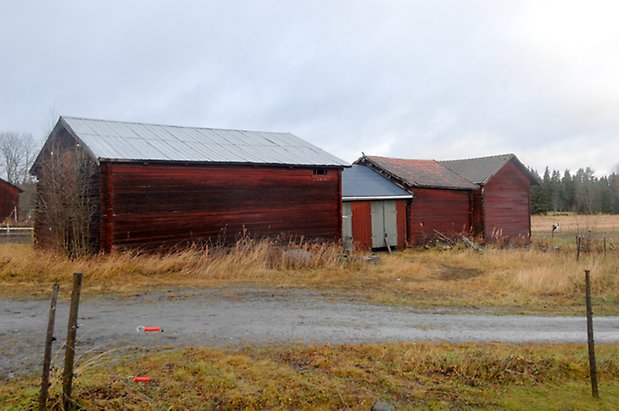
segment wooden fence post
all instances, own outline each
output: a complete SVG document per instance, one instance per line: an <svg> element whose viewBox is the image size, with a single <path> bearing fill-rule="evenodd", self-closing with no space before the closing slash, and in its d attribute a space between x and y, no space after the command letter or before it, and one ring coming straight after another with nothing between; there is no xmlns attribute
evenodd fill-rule
<svg viewBox="0 0 619 411"><path fill-rule="evenodd" d="M77 272L73 274L73 286L72 290L69 316L64 366L63 379L63 407L65 411L73 409L71 396L75 348L77 328L78 328L77 322L79 302L82 280L82 273Z"/></svg>
<svg viewBox="0 0 619 411"><path fill-rule="evenodd" d="M47 333L45 342L43 368L39 400L39 410L43 411L46 410L47 396L48 398L49 378L52 346L56 312L57 299L59 288L59 283L53 283L52 288L52 294L48 319Z"/></svg>
<svg viewBox="0 0 619 411"><path fill-rule="evenodd" d="M588 343L589 364L590 368L590 375L592 391L592 396L595 398L599 398L597 377L597 372L595 354L594 339L592 317L591 289L590 284L590 270L585 270L586 302L587 331Z"/></svg>
<svg viewBox="0 0 619 411"><path fill-rule="evenodd" d="M577 253L576 258L578 262L579 260L579 259L581 248L581 241L582 237L581 236L577 236L576 239L577 249Z"/></svg>

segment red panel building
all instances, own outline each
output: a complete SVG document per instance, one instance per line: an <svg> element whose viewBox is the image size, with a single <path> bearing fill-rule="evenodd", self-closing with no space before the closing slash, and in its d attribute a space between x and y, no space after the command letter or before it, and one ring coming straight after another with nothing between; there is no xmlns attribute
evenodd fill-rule
<svg viewBox="0 0 619 411"><path fill-rule="evenodd" d="M18 212L19 196L22 191L20 188L0 178L0 223L10 218L14 221L18 219Z"/></svg>
<svg viewBox="0 0 619 411"><path fill-rule="evenodd" d="M469 234L471 227L470 203L472 191L477 190L477 186L463 177L444 167L434 160L415 160L391 158L374 156L363 156L354 164L363 164L373 169L390 180L395 182L414 195L407 214L407 238L409 243L413 245L420 245L436 237L438 233L450 237L463 234Z"/></svg>
<svg viewBox="0 0 619 411"><path fill-rule="evenodd" d="M486 242L512 242L525 243L529 241L531 233L530 212L530 187L539 183L513 153L488 157L449 161L415 160L368 156L361 157L355 164L363 164L375 170L386 178L398 184L414 195L408 208L407 217L407 239L410 244L417 245L423 244L439 235L453 237L465 234L475 236Z"/></svg>
<svg viewBox="0 0 619 411"><path fill-rule="evenodd" d="M439 162L444 166L475 183L480 187L473 192L472 200L473 208L473 219L472 223L475 233L488 242L504 241L515 242L529 242L531 234L530 205L530 186L540 184L534 175L512 154L501 155L479 158L448 161Z"/></svg>
<svg viewBox="0 0 619 411"><path fill-rule="evenodd" d="M85 153L93 166L89 192L96 204L89 230L92 250L109 252L120 249L167 249L175 245L206 241L219 244L231 244L241 236L278 238L284 240L340 240L342 227L341 200L341 172L347 163L289 133L258 132L169 126L61 117L33 166L32 172L40 178L46 171L44 165L58 147ZM35 227L35 241L43 246L51 239L44 215L37 215Z"/></svg>

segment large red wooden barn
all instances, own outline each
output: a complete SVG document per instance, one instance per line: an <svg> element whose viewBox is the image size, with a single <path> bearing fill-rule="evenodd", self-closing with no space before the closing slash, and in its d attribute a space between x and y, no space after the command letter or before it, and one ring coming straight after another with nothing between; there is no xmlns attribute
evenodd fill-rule
<svg viewBox="0 0 619 411"><path fill-rule="evenodd" d="M20 188L0 178L0 222L2 222L9 218L14 220L18 220L18 212L19 196L22 191Z"/></svg>
<svg viewBox="0 0 619 411"><path fill-rule="evenodd" d="M232 243L244 234L257 238L266 237L286 239L340 239L342 225L341 202L341 171L347 163L289 133L261 132L185 127L61 117L36 160L33 172L41 180L45 162L52 154L55 146L84 151L94 166L90 193L95 196L96 210L92 213L91 240L93 251L111 251L119 249L162 249L178 244L202 241ZM49 239L49 227L39 215L35 227L35 241L44 246Z"/></svg>
<svg viewBox="0 0 619 411"><path fill-rule="evenodd" d="M488 242L510 240L508 241L529 242L531 233L530 204L530 186L540 184L537 180L514 154L507 154L480 158L442 161L440 164L473 182L480 187L472 193L472 224L474 232Z"/></svg>

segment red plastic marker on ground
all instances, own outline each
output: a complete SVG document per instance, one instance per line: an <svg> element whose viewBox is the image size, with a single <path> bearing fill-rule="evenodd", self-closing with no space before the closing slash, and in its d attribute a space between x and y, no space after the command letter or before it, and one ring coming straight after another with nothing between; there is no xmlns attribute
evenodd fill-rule
<svg viewBox="0 0 619 411"><path fill-rule="evenodd" d="M149 383L151 382L151 378L150 377L142 376L134 376L133 381L137 383L140 382L145 383Z"/></svg>
<svg viewBox="0 0 619 411"><path fill-rule="evenodd" d="M163 329L160 327L159 326L155 327L150 327L140 326L136 328L137 332L163 332Z"/></svg>

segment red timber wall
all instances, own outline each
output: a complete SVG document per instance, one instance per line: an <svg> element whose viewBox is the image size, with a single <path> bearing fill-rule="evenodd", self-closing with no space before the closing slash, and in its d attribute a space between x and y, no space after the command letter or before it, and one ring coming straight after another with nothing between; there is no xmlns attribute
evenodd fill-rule
<svg viewBox="0 0 619 411"><path fill-rule="evenodd" d="M485 240L484 235L484 218L483 197L483 193L481 189L478 189L471 192L471 226L472 234L479 240Z"/></svg>
<svg viewBox="0 0 619 411"><path fill-rule="evenodd" d="M101 163L101 223L100 232L103 250L108 252L115 249L134 248L152 249L203 240L222 243L233 243L244 233L254 238L281 236L286 239L337 240L341 237L341 169L328 169L326 175L314 175L313 169L299 168L238 166L186 166L143 164Z"/></svg>
<svg viewBox="0 0 619 411"><path fill-rule="evenodd" d="M371 201L355 201L351 203L351 209L352 215L351 219L353 244L356 248L363 250L370 250L372 247L372 235L371 212Z"/></svg>
<svg viewBox="0 0 619 411"><path fill-rule="evenodd" d="M14 210L18 205L19 201L19 197L20 191L15 187L0 179L0 222L1 222L8 218ZM12 218L16 218L13 215Z"/></svg>
<svg viewBox="0 0 619 411"><path fill-rule="evenodd" d="M530 181L523 173L519 167L512 162L508 162L483 188L484 227L486 241L495 241L501 239L509 239L513 241L529 241L531 225L530 214Z"/></svg>
<svg viewBox="0 0 619 411"><path fill-rule="evenodd" d="M453 236L470 232L470 192L465 190L456 190L421 188L413 188L413 198L409 212L409 243L416 245L421 245L435 237L434 229L447 236Z"/></svg>
<svg viewBox="0 0 619 411"><path fill-rule="evenodd" d="M351 220L353 243L355 247L362 250L372 250L372 230L371 207L371 201L351 201L352 222ZM398 240L397 249L404 249L407 244L407 231L406 227L407 219L407 200L397 200L396 205L397 221L396 219Z"/></svg>
<svg viewBox="0 0 619 411"><path fill-rule="evenodd" d="M397 200L396 203L397 221L398 249L402 250L406 247L408 243L407 232L407 204L408 200Z"/></svg>

